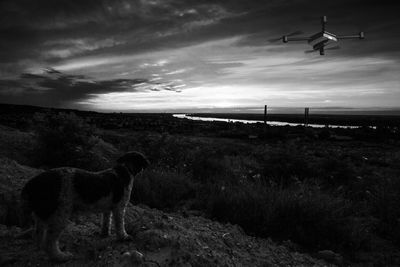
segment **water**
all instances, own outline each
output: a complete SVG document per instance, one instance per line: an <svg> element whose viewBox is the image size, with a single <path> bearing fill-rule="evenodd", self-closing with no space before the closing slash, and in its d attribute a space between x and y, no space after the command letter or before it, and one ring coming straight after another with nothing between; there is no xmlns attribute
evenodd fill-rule
<svg viewBox="0 0 400 267"><path fill-rule="evenodd" d="M257 120L253 120L231 119L217 118L209 117L205 117L191 116L184 114L173 114L173 117L183 119L187 119L201 121L215 121L228 122L232 122L237 123L235 122L244 123L263 123L263 121ZM327 126L331 128L358 128L362 126L350 126L336 125L314 124L308 124L309 127L319 128L323 128ZM268 121L268 125L277 126L296 126L303 125L305 124L299 123L294 123L275 121Z"/></svg>

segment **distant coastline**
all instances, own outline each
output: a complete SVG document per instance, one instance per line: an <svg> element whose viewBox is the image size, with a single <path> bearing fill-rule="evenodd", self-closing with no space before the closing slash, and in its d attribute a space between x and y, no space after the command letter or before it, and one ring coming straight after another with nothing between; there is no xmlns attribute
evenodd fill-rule
<svg viewBox="0 0 400 267"><path fill-rule="evenodd" d="M308 122L310 125L313 124L317 127L324 127L326 124L333 127L338 126L381 126L400 127L400 115L369 115L363 114L358 115L336 114L310 114ZM203 118L214 118L230 120L238 120L264 122L264 114L234 113L188 113L187 116ZM304 124L304 114L267 114L267 122L280 122L292 124Z"/></svg>
<svg viewBox="0 0 400 267"><path fill-rule="evenodd" d="M381 126L396 127L400 128L400 109L394 108L368 109L348 108L310 108L309 124L337 126ZM74 112L80 115L92 115L101 116L101 114L118 114L137 115L141 114L144 116L152 114L161 114L165 115L184 114L188 116L206 118L217 118L225 120L240 120L264 122L264 117L263 110L258 110L253 109L251 113L246 113L241 110L235 109L236 112L222 112L211 112L211 109L207 112L203 112L204 110L193 112L185 112L178 110L161 110L157 112L153 110L146 112L142 110L128 111L119 112L115 111L93 111L73 109L57 108L43 107L28 105L24 105L4 104L0 103L0 109L2 114L11 113L17 114L22 112L29 113L54 111L59 112ZM267 122L280 122L279 125L294 124L304 124L304 109L298 108L273 108L268 109ZM276 113L281 110L283 113ZM221 108L217 111L223 111Z"/></svg>

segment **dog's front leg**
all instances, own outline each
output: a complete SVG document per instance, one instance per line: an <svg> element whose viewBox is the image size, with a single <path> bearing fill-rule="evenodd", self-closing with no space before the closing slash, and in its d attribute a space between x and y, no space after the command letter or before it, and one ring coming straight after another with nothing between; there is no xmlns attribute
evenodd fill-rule
<svg viewBox="0 0 400 267"><path fill-rule="evenodd" d="M101 236L104 237L108 237L110 235L111 231L111 211L107 211L102 214L102 223Z"/></svg>
<svg viewBox="0 0 400 267"><path fill-rule="evenodd" d="M66 261L72 259L73 255L71 253L67 252L62 252L59 247L59 239L61 234L65 227L65 225L57 224L53 224L55 225L49 225L48 228L46 239L46 251L51 259L57 261Z"/></svg>
<svg viewBox="0 0 400 267"><path fill-rule="evenodd" d="M44 249L45 247L45 243L47 232L47 230L44 224L40 220L40 219L35 216L34 215L34 219L35 225L34 226L33 237L39 249Z"/></svg>
<svg viewBox="0 0 400 267"><path fill-rule="evenodd" d="M130 238L130 236L126 233L124 219L125 211L125 207L116 207L113 211L113 216L115 224L117 238L120 240L129 240Z"/></svg>

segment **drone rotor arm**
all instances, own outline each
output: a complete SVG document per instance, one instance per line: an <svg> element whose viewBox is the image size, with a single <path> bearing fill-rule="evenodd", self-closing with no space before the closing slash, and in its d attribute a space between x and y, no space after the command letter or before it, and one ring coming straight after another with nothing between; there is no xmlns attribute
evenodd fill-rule
<svg viewBox="0 0 400 267"><path fill-rule="evenodd" d="M364 39L365 37L364 32L361 32L357 35L348 35L336 36L337 39Z"/></svg>
<svg viewBox="0 0 400 267"><path fill-rule="evenodd" d="M347 36L338 36L335 38L340 39L359 39L359 36L357 35L349 35Z"/></svg>
<svg viewBox="0 0 400 267"><path fill-rule="evenodd" d="M289 38L289 37L285 39L289 42L290 41L308 41L311 39L308 37L291 37Z"/></svg>

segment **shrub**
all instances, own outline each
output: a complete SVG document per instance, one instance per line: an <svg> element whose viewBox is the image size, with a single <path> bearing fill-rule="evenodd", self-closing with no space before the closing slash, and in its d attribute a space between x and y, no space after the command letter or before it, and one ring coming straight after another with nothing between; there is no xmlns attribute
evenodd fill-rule
<svg viewBox="0 0 400 267"><path fill-rule="evenodd" d="M383 237L388 238L394 241L398 244L400 244L400 220L399 222L400 214L400 179L381 178L380 180L376 182L372 189L367 191L369 207L371 208L371 213L378 221L377 230L378 234L382 235Z"/></svg>
<svg viewBox="0 0 400 267"><path fill-rule="evenodd" d="M316 168L319 172L319 177L323 179L323 181L331 186L344 185L349 185L353 182L356 176L355 167L346 159L335 156L326 156L317 164Z"/></svg>
<svg viewBox="0 0 400 267"><path fill-rule="evenodd" d="M82 167L86 167L93 156L90 152L91 148L100 140L94 135L95 128L87 123L81 118L72 113L59 113L57 114L51 113L49 114L39 114L35 115L35 121L38 123L35 129L38 137L37 158L37 164L52 167L67 166Z"/></svg>
<svg viewBox="0 0 400 267"><path fill-rule="evenodd" d="M150 157L157 160L157 164L169 170L180 170L184 169L184 163L186 162L187 152L189 150L188 145L183 140L179 140L177 137L166 134L163 134L160 139L154 142L150 145L148 153Z"/></svg>
<svg viewBox="0 0 400 267"><path fill-rule="evenodd" d="M153 208L166 209L176 208L186 200L195 198L196 188L197 185L181 173L170 171L164 171L161 169L153 169L145 172L144 175L135 178L132 195L132 201L135 203L143 203Z"/></svg>
<svg viewBox="0 0 400 267"><path fill-rule="evenodd" d="M249 179L253 179L255 176L259 177L259 167L257 161L252 158L246 150L238 150L242 147L231 148L231 147L224 148L223 151L209 147L211 148L202 148L192 152L191 153L187 168L195 181L198 181L203 184L239 184Z"/></svg>
<svg viewBox="0 0 400 267"><path fill-rule="evenodd" d="M288 239L310 248L323 249L342 249L350 247L355 243L361 243L355 239L362 235L355 235L355 226L351 222L351 207L347 201L323 193L317 188L306 186L295 188L278 189L277 187L267 187L255 184L245 184L240 186L227 186L223 188L214 188L208 200L208 214L216 219L237 224L243 227L249 233L265 237L272 237L284 240Z"/></svg>
<svg viewBox="0 0 400 267"><path fill-rule="evenodd" d="M308 158L303 151L290 147L279 148L263 155L261 160L262 172L263 179L269 184L278 185L282 187L286 187L300 180L311 178L315 176L315 170L307 160Z"/></svg>
<svg viewBox="0 0 400 267"><path fill-rule="evenodd" d="M234 180L234 175L231 168L230 168L229 164L225 158L218 158L212 155L204 154L197 154L194 159L191 165L192 173L194 179L203 183L210 183L208 182L215 183L222 182L222 180L226 180L230 178L230 179Z"/></svg>

